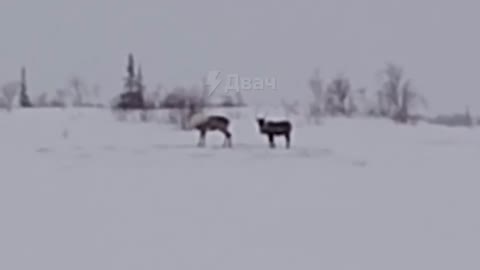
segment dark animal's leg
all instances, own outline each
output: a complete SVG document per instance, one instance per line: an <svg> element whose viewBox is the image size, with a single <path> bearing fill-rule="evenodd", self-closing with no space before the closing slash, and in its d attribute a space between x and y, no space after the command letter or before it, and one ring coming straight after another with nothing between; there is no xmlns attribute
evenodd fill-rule
<svg viewBox="0 0 480 270"><path fill-rule="evenodd" d="M270 148L275 148L274 135L272 134L268 134L269 144L270 144Z"/></svg>
<svg viewBox="0 0 480 270"><path fill-rule="evenodd" d="M203 147L205 146L206 134L206 130L200 130L200 138L198 143L198 147Z"/></svg>
<svg viewBox="0 0 480 270"><path fill-rule="evenodd" d="M286 133L285 136L286 143L286 147L287 149L290 148L290 133Z"/></svg>
<svg viewBox="0 0 480 270"><path fill-rule="evenodd" d="M231 137L232 137L230 132L229 131L225 131L224 134L225 136L224 147L228 147L231 148L232 146Z"/></svg>

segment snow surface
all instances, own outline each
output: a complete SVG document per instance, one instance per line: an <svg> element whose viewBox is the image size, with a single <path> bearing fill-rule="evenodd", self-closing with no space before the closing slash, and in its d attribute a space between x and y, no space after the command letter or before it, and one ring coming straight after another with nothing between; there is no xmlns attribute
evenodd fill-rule
<svg viewBox="0 0 480 270"><path fill-rule="evenodd" d="M480 269L479 163L480 157L480 133L478 129L448 128L425 125L399 126L386 121L358 119L352 120L328 119L316 127L296 118L291 150L283 149L284 141L278 139L278 149L269 149L266 139L258 134L254 113L247 109L227 113L232 119L234 149L222 149L222 134L208 133L206 149L197 148L198 134L193 131L181 131L159 119L154 122L119 121L109 110L29 110L0 113L0 269L90 270L155 269L276 269L382 269Z"/></svg>

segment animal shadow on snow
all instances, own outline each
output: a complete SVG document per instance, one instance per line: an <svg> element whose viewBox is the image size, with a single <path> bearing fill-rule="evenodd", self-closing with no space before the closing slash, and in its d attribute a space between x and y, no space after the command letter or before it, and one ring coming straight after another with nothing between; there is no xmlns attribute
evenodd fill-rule
<svg viewBox="0 0 480 270"><path fill-rule="evenodd" d="M282 148L278 148L272 149L267 147L263 144L237 144L235 150L248 153L249 157L261 159L270 158L323 158L328 157L333 155L333 150L326 148L305 147L297 146L292 146L288 149Z"/></svg>
<svg viewBox="0 0 480 270"><path fill-rule="evenodd" d="M289 149L280 148L272 149L264 144L253 144L237 143L231 148L226 148L221 145L213 145L202 147L192 144L156 144L152 147L157 151L175 151L184 150L189 156L197 158L206 158L213 157L217 155L227 155L232 156L243 155L249 158L257 159L274 158L323 158L331 156L334 154L332 150L327 148L318 148L293 146Z"/></svg>

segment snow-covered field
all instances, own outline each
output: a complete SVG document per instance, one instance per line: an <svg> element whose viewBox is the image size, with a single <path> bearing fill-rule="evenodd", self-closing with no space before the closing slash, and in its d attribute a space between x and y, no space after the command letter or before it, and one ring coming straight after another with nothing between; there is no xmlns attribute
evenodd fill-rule
<svg viewBox="0 0 480 270"><path fill-rule="evenodd" d="M43 110L0 113L0 269L90 270L191 269L219 270L286 269L363 269L367 270L416 269L480 269L480 129L454 129L424 125L398 126L386 121L358 119L354 120L328 119L316 127L296 119L291 150L283 149L283 140L278 141L279 149L269 150L266 139L258 134L253 112L242 110L232 120L234 149L222 149L223 136L209 133L205 150L197 148L198 133L179 131L175 127L159 123L120 122L108 111L82 110L77 111Z"/></svg>

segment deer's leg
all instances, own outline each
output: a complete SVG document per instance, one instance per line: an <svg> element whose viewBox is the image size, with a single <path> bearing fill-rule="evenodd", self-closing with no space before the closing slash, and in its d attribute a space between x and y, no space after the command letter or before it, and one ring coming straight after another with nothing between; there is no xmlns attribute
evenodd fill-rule
<svg viewBox="0 0 480 270"><path fill-rule="evenodd" d="M232 137L230 132L229 131L225 131L224 134L225 136L224 147L232 147L231 137Z"/></svg>
<svg viewBox="0 0 480 270"><path fill-rule="evenodd" d="M268 136L270 148L275 148L274 135L272 134L268 134Z"/></svg>
<svg viewBox="0 0 480 270"><path fill-rule="evenodd" d="M203 147L205 146L206 134L206 130L201 130L200 133L200 138L198 143L198 147Z"/></svg>
<svg viewBox="0 0 480 270"><path fill-rule="evenodd" d="M286 133L285 136L286 143L286 147L287 149L290 148L290 133Z"/></svg>

